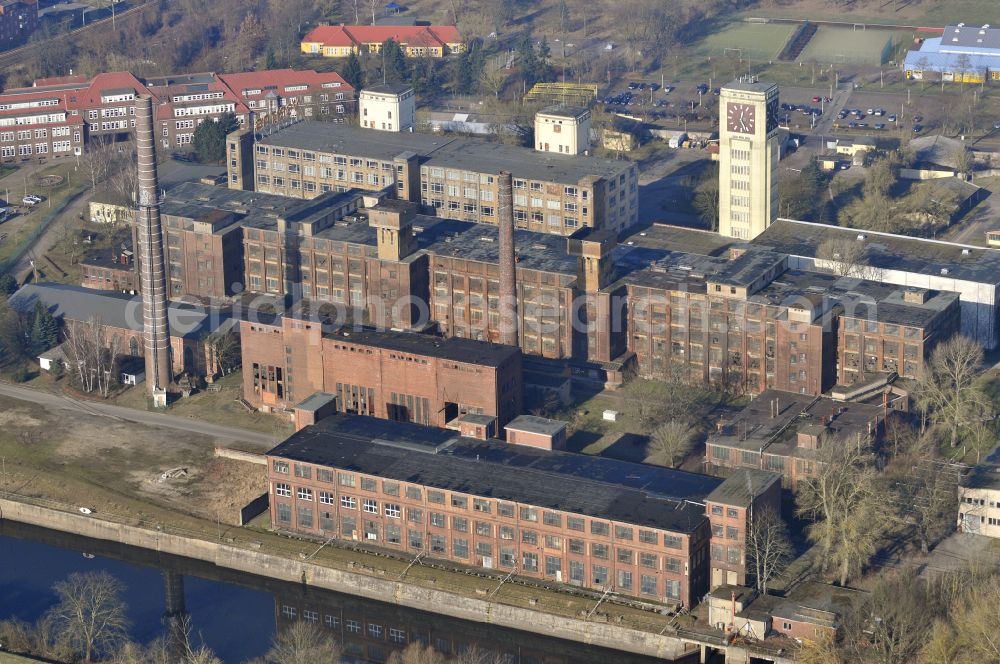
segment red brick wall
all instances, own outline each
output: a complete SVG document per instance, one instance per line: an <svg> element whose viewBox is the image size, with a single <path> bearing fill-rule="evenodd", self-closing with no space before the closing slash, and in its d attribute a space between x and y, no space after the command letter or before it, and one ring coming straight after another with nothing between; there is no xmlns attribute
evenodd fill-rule
<svg viewBox="0 0 1000 664"><path fill-rule="evenodd" d="M546 555L559 559L562 583L570 583L570 560L583 564L583 580L575 584L601 591L605 585L594 583L592 565L607 567L610 583L617 592L656 601L665 601L667 579L679 582L680 603L691 607L702 595L700 567L708 537L700 532L693 537L686 534L668 533L680 537L679 548L665 546L664 531L651 529L645 532L656 535L656 543L640 541L640 527L508 502L513 516L501 516L498 500L482 499L489 512L479 510L474 495L442 491L444 503L431 503L428 487L398 482L398 495L387 495L382 479L345 470L353 478L354 486L343 486L338 480L338 469L301 464L309 469L310 478L298 477L295 462L289 461L287 472L276 472L275 457L268 457L271 526L276 529L298 532L320 538L356 539L343 533L342 517L355 518L357 541L412 556L417 549L410 546L409 530L420 533L423 547L430 556L468 565L483 566L483 555L477 554L479 543L490 546L491 568L504 573L512 568L501 564L501 548L512 549L519 576L556 580L555 574L546 574ZM642 575L656 578L656 595L641 593ZM299 508L312 509L312 525L307 527L299 523ZM618 585L618 571L631 572L631 591ZM538 571L524 568L525 553L537 555ZM399 527L400 543L387 542L388 526ZM433 534L444 538L445 551L431 551ZM455 538L468 542L468 555L455 554ZM291 508L291 521L279 522L279 504ZM365 519L377 528L377 540L365 537ZM591 533L591 522L608 525L608 535ZM656 556L655 567L643 567L641 552ZM572 515L582 519L583 530L571 530L569 519ZM631 530L631 539L617 538L616 525ZM365 499L376 501L378 514L364 511ZM277 484L288 485L291 497L278 495ZM582 553L571 552L571 540L582 542ZM399 518L387 515L387 504L399 508ZM331 471L330 481L320 480L319 469ZM374 490L363 489L363 479L374 479ZM605 560L591 545L607 546ZM529 520L521 508L534 508L534 520ZM433 525L431 513L441 515L443 525ZM328 528L321 527L320 516L329 514ZM299 488L311 490L310 499L300 497ZM354 499L354 508L345 507L342 498ZM467 501L464 507L453 504L453 497ZM545 511L559 520L546 523ZM632 562L619 562L619 550L626 557ZM419 522L415 520L414 508L421 511ZM462 531L461 519L467 520L466 529ZM419 490L419 497L407 490Z"/></svg>

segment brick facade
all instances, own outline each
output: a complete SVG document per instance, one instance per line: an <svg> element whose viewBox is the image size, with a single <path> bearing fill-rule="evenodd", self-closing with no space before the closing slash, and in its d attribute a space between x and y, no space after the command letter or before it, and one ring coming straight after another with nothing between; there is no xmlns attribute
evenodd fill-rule
<svg viewBox="0 0 1000 664"><path fill-rule="evenodd" d="M522 412L521 354L513 348L460 339L442 339L409 333L335 332L324 334L321 323L285 318L274 324L242 322L241 334L244 397L256 406L279 409L289 407L318 391L337 395L339 411L441 427L467 412L497 417L500 426Z"/></svg>

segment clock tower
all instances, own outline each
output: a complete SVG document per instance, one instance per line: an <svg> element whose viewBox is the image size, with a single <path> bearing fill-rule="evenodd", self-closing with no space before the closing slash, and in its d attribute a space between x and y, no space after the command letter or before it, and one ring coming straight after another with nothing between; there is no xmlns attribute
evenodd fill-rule
<svg viewBox="0 0 1000 664"><path fill-rule="evenodd" d="M777 85L754 81L734 81L720 90L720 179L719 234L749 241L765 230L777 216L777 170L779 157L778 134L778 90Z"/></svg>

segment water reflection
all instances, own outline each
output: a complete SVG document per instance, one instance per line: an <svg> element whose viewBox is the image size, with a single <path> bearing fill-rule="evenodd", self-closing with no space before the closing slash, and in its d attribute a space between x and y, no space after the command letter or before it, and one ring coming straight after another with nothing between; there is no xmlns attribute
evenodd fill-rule
<svg viewBox="0 0 1000 664"><path fill-rule="evenodd" d="M51 586L73 572L106 570L125 583L133 639L145 643L165 633L170 635L172 643L179 643L189 622L195 642L202 641L227 663L237 664L265 652L276 629L294 620L308 620L333 633L348 656L359 662L384 662L392 652L415 640L454 654L471 645L507 655L510 664L652 664L658 660L449 617L301 585L240 573L199 561L4 521L0 525L0 619L14 617L33 622L56 602Z"/></svg>

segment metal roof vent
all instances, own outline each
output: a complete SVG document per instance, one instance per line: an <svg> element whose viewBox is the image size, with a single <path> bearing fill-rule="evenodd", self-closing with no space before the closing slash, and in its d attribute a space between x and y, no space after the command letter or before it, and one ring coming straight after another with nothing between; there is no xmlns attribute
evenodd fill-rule
<svg viewBox="0 0 1000 664"><path fill-rule="evenodd" d="M943 275L948 275L949 273L949 269L945 267L940 269L940 274Z"/></svg>
<svg viewBox="0 0 1000 664"><path fill-rule="evenodd" d="M970 255L971 251L971 250L967 248L963 248L962 250L962 254L965 255Z"/></svg>

